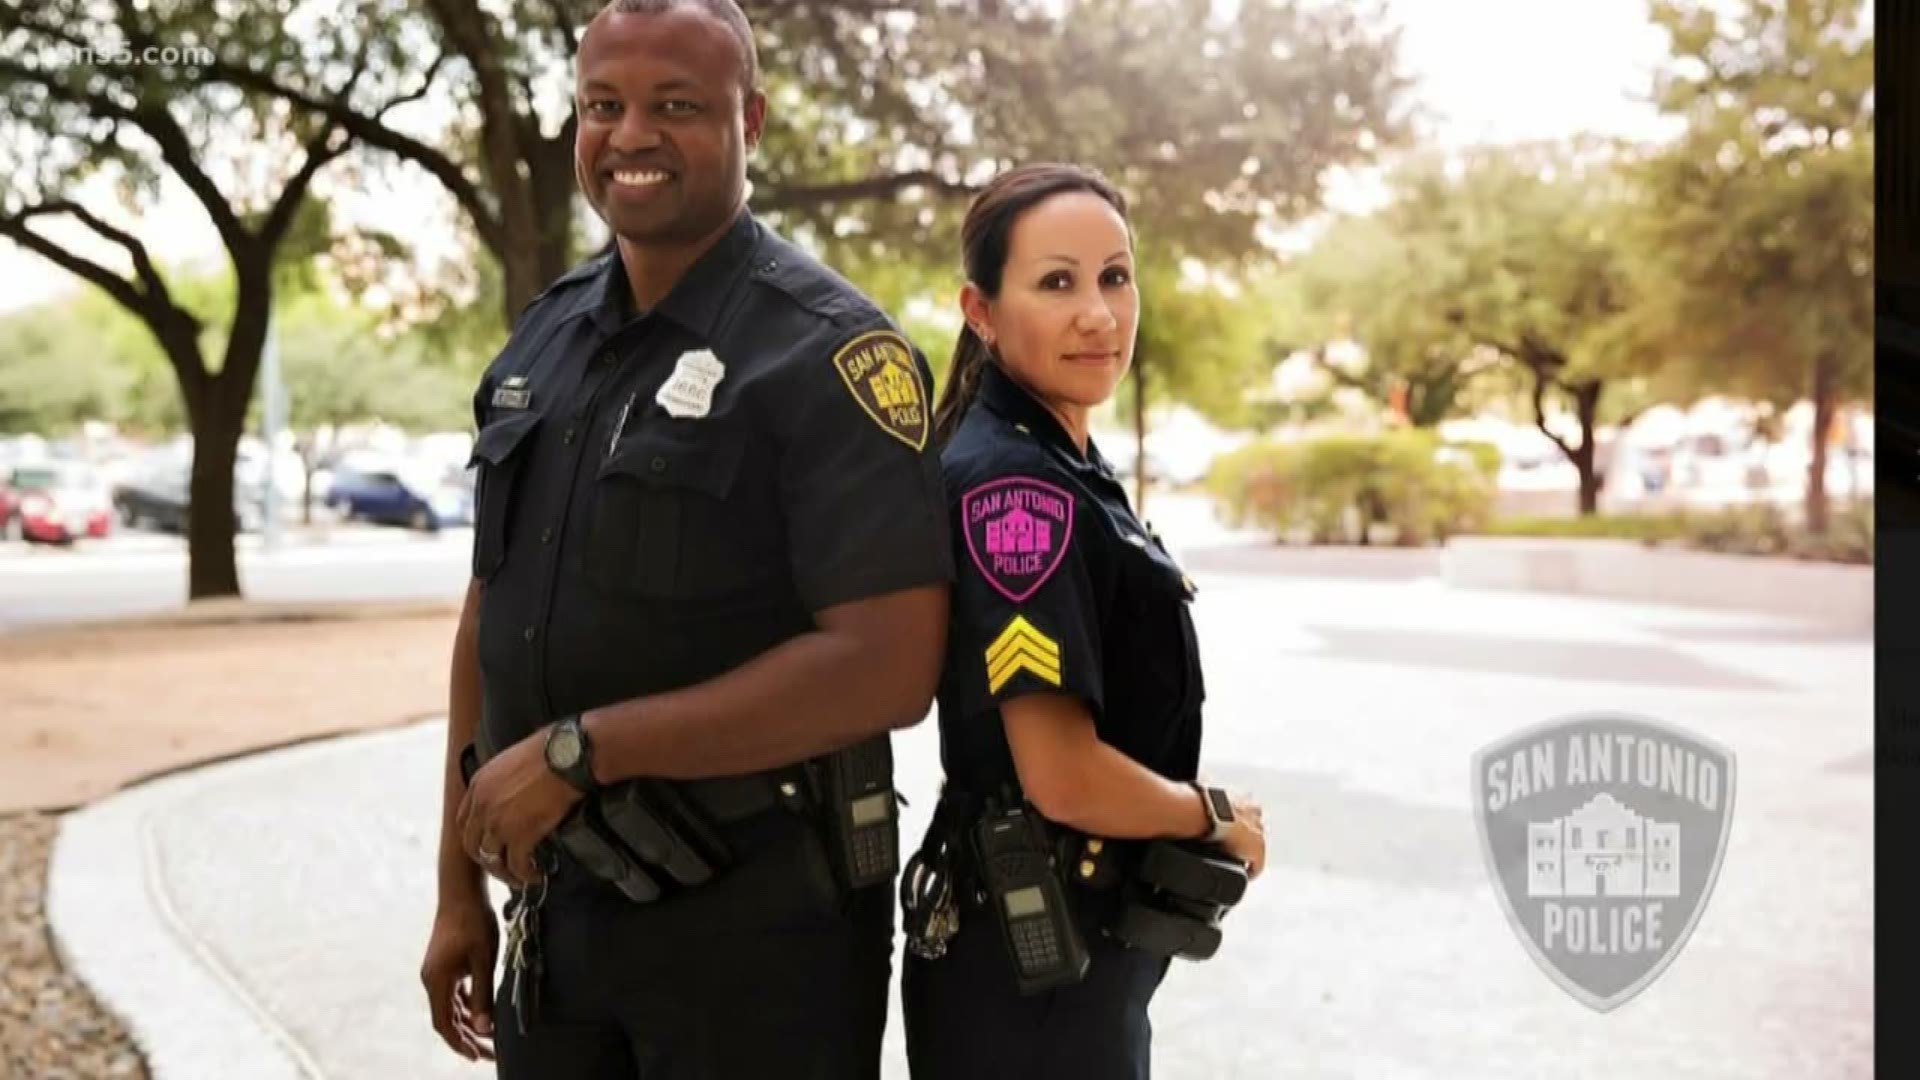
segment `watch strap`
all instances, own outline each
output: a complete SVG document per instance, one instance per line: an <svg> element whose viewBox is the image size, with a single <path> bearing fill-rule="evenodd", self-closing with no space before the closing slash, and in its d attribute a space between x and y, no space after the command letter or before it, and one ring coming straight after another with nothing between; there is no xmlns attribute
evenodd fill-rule
<svg viewBox="0 0 1920 1080"><path fill-rule="evenodd" d="M1200 796L1209 822L1208 832L1199 839L1216 843L1225 839L1234 823L1231 807L1231 801L1224 789L1208 786L1195 779L1190 784ZM1221 806L1228 807L1223 814Z"/></svg>

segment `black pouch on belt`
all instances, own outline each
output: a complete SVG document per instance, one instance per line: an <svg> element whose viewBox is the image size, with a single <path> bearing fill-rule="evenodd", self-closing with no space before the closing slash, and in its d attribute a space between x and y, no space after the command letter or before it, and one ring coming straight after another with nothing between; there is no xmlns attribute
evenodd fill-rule
<svg viewBox="0 0 1920 1080"><path fill-rule="evenodd" d="M601 790L596 801L596 812L623 846L645 864L663 870L678 886L689 887L704 884L729 865L732 857L715 830L667 782L631 781Z"/></svg>
<svg viewBox="0 0 1920 1080"><path fill-rule="evenodd" d="M1247 867L1214 846L1192 842L1159 841L1148 846L1130 883L1130 895L1107 928L1110 936L1123 943L1154 954L1191 960L1209 960L1217 951L1222 938L1219 922L1244 895L1248 879Z"/></svg>

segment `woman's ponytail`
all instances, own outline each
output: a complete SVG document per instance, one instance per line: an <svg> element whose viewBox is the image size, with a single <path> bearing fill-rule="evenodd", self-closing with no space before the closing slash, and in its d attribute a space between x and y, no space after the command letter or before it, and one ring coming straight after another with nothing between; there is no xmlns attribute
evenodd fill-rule
<svg viewBox="0 0 1920 1080"><path fill-rule="evenodd" d="M977 395L987 364L992 362L989 351L970 325L963 325L957 338L946 379L933 416L932 442L938 447L944 446L954 434Z"/></svg>

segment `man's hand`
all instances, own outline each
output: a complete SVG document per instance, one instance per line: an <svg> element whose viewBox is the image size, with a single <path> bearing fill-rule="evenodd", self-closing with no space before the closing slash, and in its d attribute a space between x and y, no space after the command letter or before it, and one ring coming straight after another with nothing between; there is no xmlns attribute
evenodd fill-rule
<svg viewBox="0 0 1920 1080"><path fill-rule="evenodd" d="M465 850L474 861L515 889L524 888L543 876L534 856L536 846L554 830L581 797L581 793L547 766L544 750L549 724L508 748L483 765L475 775L455 816Z"/></svg>
<svg viewBox="0 0 1920 1080"><path fill-rule="evenodd" d="M498 924L483 889L456 897L443 896L435 917L420 976L428 997L434 1029L455 1052L470 1060L493 1060L493 975L498 945Z"/></svg>

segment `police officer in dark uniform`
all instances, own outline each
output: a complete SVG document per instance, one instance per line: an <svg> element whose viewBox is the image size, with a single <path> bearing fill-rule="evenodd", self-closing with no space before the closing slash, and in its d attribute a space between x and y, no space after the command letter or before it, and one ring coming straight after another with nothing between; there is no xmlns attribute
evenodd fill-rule
<svg viewBox="0 0 1920 1080"><path fill-rule="evenodd" d="M766 117L750 29L733 0L616 0L587 27L577 59L577 179L617 243L555 283L524 312L476 393L478 491L471 582L455 645L437 915L422 972L438 1032L460 1054L496 1059L505 1078L877 1078L890 979L894 803L885 733L923 717L938 683L952 566L937 459L930 450L930 370L890 320L847 282L759 223L745 207L745 163ZM504 943L480 868L512 888Z"/></svg>
<svg viewBox="0 0 1920 1080"><path fill-rule="evenodd" d="M1115 474L1087 434L1088 411L1109 398L1129 366L1139 316L1123 198L1097 174L1051 164L1004 173L976 198L963 227L966 321L936 417L958 568L938 712L946 781L932 827L902 883L910 939L902 992L914 1080L1135 1079L1149 1076L1148 1004L1175 953L1149 951L1107 932L1129 893L1111 880L1128 876L1148 841L1208 841L1242 875L1257 875L1265 858L1259 807L1196 782L1201 748L1202 673L1188 603L1195 590L1154 534L1137 519ZM1005 862L1013 888L988 873L998 839L1032 832L1051 861L1052 888L1033 874L1034 860ZM1050 907L1059 910L1080 944L1064 942L1068 926L1048 924Z"/></svg>

